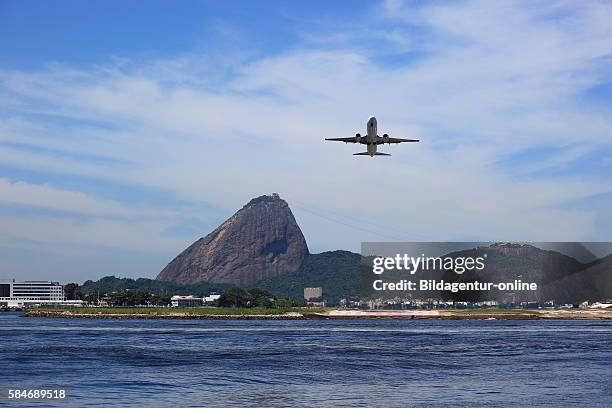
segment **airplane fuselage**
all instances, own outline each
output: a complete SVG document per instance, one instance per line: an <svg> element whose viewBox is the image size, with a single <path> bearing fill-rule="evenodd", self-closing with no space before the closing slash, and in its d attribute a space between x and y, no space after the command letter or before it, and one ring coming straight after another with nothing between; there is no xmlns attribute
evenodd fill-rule
<svg viewBox="0 0 612 408"><path fill-rule="evenodd" d="M367 151L370 156L374 156L377 151L377 146L376 142L377 134L377 122L376 118L372 116L368 119L367 126Z"/></svg>
<svg viewBox="0 0 612 408"><path fill-rule="evenodd" d="M376 118L372 116L368 119L367 126L367 135L368 141L369 143L374 142L377 136L377 122Z"/></svg>

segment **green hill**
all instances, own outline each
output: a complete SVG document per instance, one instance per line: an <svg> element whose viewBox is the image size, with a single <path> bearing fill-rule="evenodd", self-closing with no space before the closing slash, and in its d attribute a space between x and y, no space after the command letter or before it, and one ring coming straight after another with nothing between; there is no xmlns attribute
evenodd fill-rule
<svg viewBox="0 0 612 408"><path fill-rule="evenodd" d="M323 287L323 298L332 304L336 304L341 297L357 295L360 289L360 255L352 252L339 250L324 253L307 255L298 271L292 274L285 274L267 281L262 281L252 286L265 289L278 296L286 296L296 300L303 299L303 287ZM87 280L80 288L81 294L110 293L128 290L149 292L154 294L203 295L212 292L221 292L234 285L209 283L189 284L185 285L144 278L133 279L129 278L118 278L114 276L108 276L96 281Z"/></svg>
<svg viewBox="0 0 612 408"><path fill-rule="evenodd" d="M323 299L333 304L337 304L340 298L358 294L360 290L360 254L339 250L307 255L298 271L292 274L286 274L258 284L257 286L266 289L275 294L288 296L294 299L303 299L303 288L308 287L323 287Z"/></svg>
<svg viewBox="0 0 612 408"><path fill-rule="evenodd" d="M118 292L127 290L140 291L144 291L155 294L188 295L204 295L213 292L220 292L233 285L224 284L203 283L184 285L144 278L133 279L129 278L118 278L114 276L106 276L97 281L88 280L80 286L80 290L83 295L99 293L107 293Z"/></svg>

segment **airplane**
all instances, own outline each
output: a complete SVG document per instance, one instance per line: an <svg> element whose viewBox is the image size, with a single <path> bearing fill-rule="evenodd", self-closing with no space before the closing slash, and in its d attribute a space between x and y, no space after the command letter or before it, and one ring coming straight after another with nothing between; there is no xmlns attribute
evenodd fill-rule
<svg viewBox="0 0 612 408"><path fill-rule="evenodd" d="M377 135L377 119L373 116L368 119L367 126L367 133L364 137L358 132L354 137L336 138L325 138L326 141L341 141L347 143L358 143L367 145L367 152L355 153L352 155L368 155L372 157L375 156L391 156L390 154L377 152L377 145L386 143L390 144L394 143L411 142L420 142L416 139L411 139L391 138L386 132L382 137Z"/></svg>

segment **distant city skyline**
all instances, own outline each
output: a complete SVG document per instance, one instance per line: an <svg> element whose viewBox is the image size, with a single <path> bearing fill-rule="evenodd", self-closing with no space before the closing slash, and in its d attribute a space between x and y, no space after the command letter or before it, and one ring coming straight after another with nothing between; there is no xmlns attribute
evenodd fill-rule
<svg viewBox="0 0 612 408"><path fill-rule="evenodd" d="M394 0L342 2L177 2L61 1L55 2L5 1L0 4L0 35L6 39L0 58L0 279L82 281L109 275L153 278L181 250L219 225L253 197L276 192L289 203L312 253L343 248L358 252L361 241L612 241L612 57L612 3L601 1L537 2L487 1L435 2ZM377 116L380 133L422 140L416 145L382 148L393 157L353 157L359 146L325 144L323 138L354 136L372 114Z"/></svg>

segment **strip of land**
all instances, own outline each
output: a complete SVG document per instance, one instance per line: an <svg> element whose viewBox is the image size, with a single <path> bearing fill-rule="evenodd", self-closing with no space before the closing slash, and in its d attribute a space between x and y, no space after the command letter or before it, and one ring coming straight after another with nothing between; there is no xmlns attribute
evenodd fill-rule
<svg viewBox="0 0 612 408"><path fill-rule="evenodd" d="M179 309L169 308L76 308L72 309L33 309L26 311L25 315L31 317L70 318L140 319L253 319L293 320L312 319L488 319L520 320L537 319L569 319L612 320L612 310L572 309L567 310L557 309L528 310L522 309L479 309L457 310L351 310L319 309L272 309L256 308L252 309L230 308L183 308Z"/></svg>

